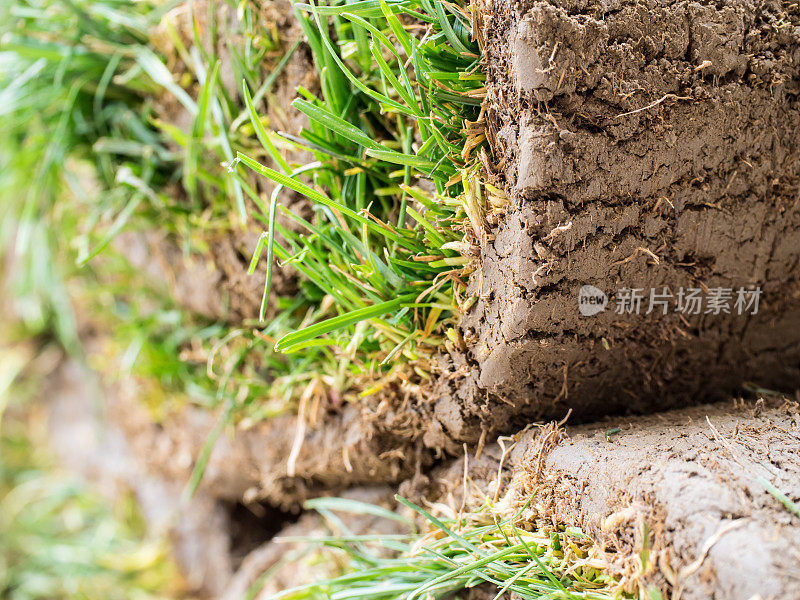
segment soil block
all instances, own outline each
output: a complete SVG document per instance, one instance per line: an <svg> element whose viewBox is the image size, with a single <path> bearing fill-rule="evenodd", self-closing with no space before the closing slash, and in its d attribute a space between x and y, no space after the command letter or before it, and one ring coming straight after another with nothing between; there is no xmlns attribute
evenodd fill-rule
<svg viewBox="0 0 800 600"><path fill-rule="evenodd" d="M494 160L512 199L508 215L482 246L482 267L470 284L478 300L461 324L469 353L452 361L435 409L436 426L456 441L475 441L486 430L510 430L534 417L560 417L572 408L574 421L628 411L645 413L725 397L748 380L769 389L793 390L800 381L800 100L800 9L790 2L734 0L730 2L553 0L537 2L493 2L484 7L488 88L487 119ZM580 289L591 284L587 312L606 306L591 316L579 310ZM758 311L749 301L758 295ZM702 300L689 304L690 294Z"/></svg>
<svg viewBox="0 0 800 600"><path fill-rule="evenodd" d="M577 525L594 538L619 575L637 577L646 587L654 585L684 600L718 598L800 598L800 517L767 490L777 490L791 498L800 497L800 406L795 402L766 403L762 400L756 403L721 403L622 421L614 421L568 429L568 435L542 458L540 436L532 431L519 441L512 462L516 465L515 486L522 490L524 499L536 489L533 504L542 517L568 526Z"/></svg>

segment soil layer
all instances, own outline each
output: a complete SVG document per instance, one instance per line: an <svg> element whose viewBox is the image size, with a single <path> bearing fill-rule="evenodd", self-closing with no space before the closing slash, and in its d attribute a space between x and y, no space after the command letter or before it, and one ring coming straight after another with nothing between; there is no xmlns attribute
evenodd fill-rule
<svg viewBox="0 0 800 600"><path fill-rule="evenodd" d="M289 416L236 433L235 452L222 439L212 458L207 479L232 497L245 493L279 503L293 503L318 490L372 481L396 482L439 453L461 454L461 442L476 443L520 429L535 418L560 418L571 408L571 423L623 412L644 413L727 397L748 380L762 387L791 390L800 383L800 236L798 132L800 128L800 13L795 5L777 2L734 2L721 6L680 1L588 3L555 0L547 2L494 3L484 7L489 136L500 175L511 195L507 216L482 247L482 267L469 285L479 299L462 321L468 352L442 357L434 391L407 404L388 397L370 398L305 429L292 476L285 467L298 431L298 420ZM264 275L246 276L245 266L257 236L244 232L210 242L212 265L187 263L174 243L145 232L127 246L144 268L157 268L180 303L206 315L237 320L256 316ZM189 410L162 425L183 455L196 457L214 420L201 412ZM679 289L698 288L706 302L713 289L733 289L726 312L693 315L675 311ZM587 317L579 312L578 289L590 283L611 296L606 311ZM641 314L616 314L622 287L642 289ZM737 315L735 291L761 289L757 314L752 307ZM672 293L665 315L660 306L648 314L649 291L664 292ZM274 284L272 292L292 293L292 274ZM278 93L291 86L291 72ZM235 471L236 486L225 478ZM241 468L222 466L230 460Z"/></svg>
<svg viewBox="0 0 800 600"><path fill-rule="evenodd" d="M200 490L189 505L181 503L181 491L213 423L206 413L185 410L162 426L152 424L134 398L115 390L101 390L84 368L69 360L57 368L46 390L53 446L64 463L97 482L112 495L132 488L154 530L170 530L177 558L191 587L214 597L228 598L251 585L265 569L275 573L264 594L324 576L325 565L303 557L302 545L277 543L269 535L243 543L236 539L237 513L228 508L243 499L259 529L275 531L286 519L273 509L278 502L288 507L308 496L333 494L392 507L392 488L416 503L474 507L488 494L521 504L533 495L530 519L579 528L598 542L597 552L628 585L656 586L673 598L780 598L800 598L800 520L766 490L765 480L793 500L800 497L800 405L791 401L721 403L622 421L618 419L561 430L553 424L533 428L467 453L467 481L463 458L432 464L407 445L362 464L353 459L350 471L338 464L345 447L332 441L341 431L331 425L332 438L307 437L298 465L306 476L288 477L285 472L286 445L272 446L275 430L246 432L218 441ZM325 532L315 514L307 514L278 535L314 535ZM353 530L374 533L392 522L362 518L346 524ZM308 569L297 569L297 563L282 565L285 557L308 562ZM358 488L381 481L394 482L390 487ZM377 448L367 446L358 456L370 456ZM259 499L267 500L265 522ZM123 384L135 396L135 386Z"/></svg>
<svg viewBox="0 0 800 600"><path fill-rule="evenodd" d="M397 483L428 466L433 456L422 452L418 433L421 428L414 418L386 401L375 399L359 406L349 405L337 413L319 416L314 426L302 424L295 415L278 416L248 428L231 425L226 427L215 443L204 471L200 489L211 496L228 501L250 503L262 500L284 510L297 509L304 500L315 496L339 493L353 486ZM177 409L160 423L156 424L139 399L140 391L133 380L124 380L109 395L109 414L115 425L124 431L136 455L142 458L151 470L174 481L187 483L198 458L217 424L218 416L200 408L185 406Z"/></svg>
<svg viewBox="0 0 800 600"><path fill-rule="evenodd" d="M478 300L461 325L470 352L449 364L432 426L455 440L473 442L485 431L511 430L533 417L562 417L569 406L580 421L616 412L649 412L727 396L748 380L773 389L792 390L800 381L800 214L798 210L800 106L800 9L790 2L737 0L727 3L556 0L529 2L498 1L485 8L489 135L498 169L511 195L508 216L482 247L482 268L470 285ZM578 290L589 283L610 297L605 311L586 317L579 310ZM704 301L699 314L677 310L679 289L697 288ZM639 313L615 313L624 296L620 288L639 288L643 297ZM761 291L758 312L735 305L738 289ZM708 301L718 287L733 292L718 315ZM659 304L647 315L650 292L671 294L666 309Z"/></svg>
<svg viewBox="0 0 800 600"><path fill-rule="evenodd" d="M766 490L767 481L791 499L800 497L800 406L795 402L766 403L710 405L633 419L625 424L616 421L569 429L567 436L543 458L541 437L532 431L520 440L511 459L516 468L514 486L525 495L535 490L534 505L540 517L567 525L577 525L597 540L617 573L647 586L654 585L684 600L772 598L800 599L800 519ZM615 425L621 425L619 433L605 435Z"/></svg>

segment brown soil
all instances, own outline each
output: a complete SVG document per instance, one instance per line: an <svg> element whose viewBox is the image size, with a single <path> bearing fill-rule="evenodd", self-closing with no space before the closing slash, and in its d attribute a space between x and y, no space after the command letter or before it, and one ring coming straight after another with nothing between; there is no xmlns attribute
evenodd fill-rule
<svg viewBox="0 0 800 600"><path fill-rule="evenodd" d="M435 408L435 425L458 441L476 441L484 430L510 430L536 416L563 416L569 406L578 420L623 411L647 412L726 396L748 379L776 389L793 389L800 380L800 213L798 209L800 105L800 12L795 4L777 1L697 3L682 0L602 3L556 0L491 3L486 10L489 139L511 197L509 215L482 249L482 269L473 279L470 290L481 297L461 324L471 351L448 369L450 378ZM643 288L646 299L651 289L761 287L762 293L758 315L676 315L674 298L668 314L617 315L613 297L607 311L587 318L578 312L578 289L591 283L610 295L622 287Z"/></svg>
<svg viewBox="0 0 800 600"><path fill-rule="evenodd" d="M421 428L414 417L404 413L385 398L347 406L337 414L321 415L317 426L304 428L294 462L294 474L289 474L289 461L298 433L298 418L293 415L279 416L246 429L231 426L218 438L203 475L201 490L214 497L233 502L265 501L284 509L296 509L303 500L320 495L341 492L352 486L399 482L429 466L432 456L422 452L418 433ZM172 480L184 483L188 480L196 460L216 423L218 417L206 410L189 406L180 407L157 425L141 402L141 389L129 378L115 385L108 400L110 418L125 434L135 454L141 457L150 469Z"/></svg>
<svg viewBox="0 0 800 600"><path fill-rule="evenodd" d="M123 254L133 267L146 274L155 288L163 287L175 303L191 312L208 318L236 323L258 318L265 284L265 271L263 266L251 275L247 272L251 258L258 242L260 231L251 227L209 235L203 242L208 246L207 254L195 251L186 257L178 239L172 235L155 229L123 232L113 241L114 248ZM290 297L297 292L295 272L275 268L269 298ZM272 301L268 306L268 317L276 311Z"/></svg>
<svg viewBox="0 0 800 600"><path fill-rule="evenodd" d="M631 587L656 585L671 598L750 598L759 593L762 599L800 598L800 522L758 483L764 477L791 498L800 498L800 409L795 402L726 403L560 430L552 425L528 430L505 440L510 452L504 460L500 484L496 479L503 452L497 444L489 444L476 456L474 447L468 452L468 486L463 485L464 458L393 474L394 481L407 478L399 487L354 488L360 475L336 472L303 489L283 490L274 474L282 471L280 460L269 463L262 453L272 451L271 440L251 431L219 442L208 468L204 484L190 505L180 505L180 492L210 425L208 415L191 411L161 427L153 425L129 399L112 393L105 396L82 367L68 360L58 368L47 389L53 446L65 462L111 491L132 488L154 530L168 528L176 545L176 556L193 588L215 597L234 598L268 568L275 567L275 575L261 597L329 574L332 565L301 554L301 544L275 542L268 533L261 544L235 537L238 516L217 499L239 501L246 497L254 515L262 514L251 491L264 484L268 501L330 492L391 507L392 489L419 503L437 502L460 507L466 490L468 508L486 492L522 502L535 493L530 518L580 527L599 543L599 553ZM327 531L318 517L308 513L278 536L317 536ZM359 517L344 521L354 532L390 532L386 520ZM257 529L271 530L287 520L268 509ZM315 454L333 454L331 440L318 444L311 440ZM650 551L649 568L642 569L641 556L646 532ZM290 555L300 563L284 564L280 561ZM617 425L622 430L607 437L604 433ZM375 471L372 480L379 481L387 473ZM497 592L477 590L479 599Z"/></svg>
<svg viewBox="0 0 800 600"><path fill-rule="evenodd" d="M765 403L763 399L756 403L710 405L652 416L571 428L566 436L542 461L536 431L521 438L510 459L516 470L513 487L524 495L536 490L534 505L541 518L579 527L599 541L617 572L672 592L672 598L697 599L800 598L800 520L764 489L758 478L767 480L791 498L800 498L800 406L794 402ZM640 554L644 547L644 523L649 531L650 566L642 571ZM618 424L622 431L607 438L604 432Z"/></svg>
<svg viewBox="0 0 800 600"><path fill-rule="evenodd" d="M524 516L546 527L575 525L597 542L595 552L630 591L657 587L667 599L702 600L800 599L800 520L768 492L758 479L766 479L790 498L800 499L800 404L794 401L761 399L756 402L731 401L645 416L610 420L563 429L551 423L504 438L506 457L498 444L488 444L476 458L474 446L467 455L469 478L464 486L464 458L456 459L402 484L399 493L419 503L441 502L458 508L467 490L467 507L482 503L483 494L492 495L498 487L499 505L514 512L532 496L531 507ZM650 552L642 564L642 551ZM496 478L502 459L501 479Z"/></svg>

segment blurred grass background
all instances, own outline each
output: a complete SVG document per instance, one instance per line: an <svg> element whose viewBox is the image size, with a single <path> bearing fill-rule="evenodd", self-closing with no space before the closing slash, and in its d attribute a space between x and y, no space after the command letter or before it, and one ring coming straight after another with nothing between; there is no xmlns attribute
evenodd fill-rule
<svg viewBox="0 0 800 600"><path fill-rule="evenodd" d="M52 347L36 349L32 343L19 342L12 344L6 338L0 342L0 467L0 598L12 600L108 599L113 600L190 598L171 556L166 538L149 532L132 494L125 493L115 498L102 495L79 477L65 470L48 446L47 414L38 399L46 372L39 372L44 363L52 363L60 351Z"/></svg>

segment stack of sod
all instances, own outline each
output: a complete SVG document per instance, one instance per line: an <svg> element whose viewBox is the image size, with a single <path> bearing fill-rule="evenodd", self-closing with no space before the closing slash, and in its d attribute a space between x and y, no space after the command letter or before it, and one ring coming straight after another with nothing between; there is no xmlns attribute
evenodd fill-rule
<svg viewBox="0 0 800 600"><path fill-rule="evenodd" d="M482 121L479 109L483 95L479 50L470 35L476 16L470 9L442 3L364 3L347 6L298 5L299 16L320 73L322 100L305 91L295 106L309 118L310 128L286 139L315 153L316 163L291 166L276 148L282 143L266 130L248 88L269 89L269 84L247 76L242 95L256 137L277 170L263 166L241 138L233 159L231 139L246 125L219 81L220 61L204 53L196 30L194 51L182 47L179 35L172 38L187 72L182 83L198 95L196 101L178 85L147 41L147 30L162 13L143 4L139 23L123 5L88 2L56 10L49 6L14 6L11 25L20 42L4 49L17 59L26 59L25 46L39 46L44 27L63 31L63 51L33 57L24 69L51 69L50 78L74 93L62 107L35 95L24 75L13 80L25 99L7 112L19 131L17 143L28 145L34 110L54 111L64 132L82 135L77 141L66 138L57 160L45 165L52 182L45 199L40 189L15 217L46 229L72 199L58 192L58 184L72 173L68 159L89 158L110 169L100 172L100 200L94 208L95 220L73 225L83 235L76 261L96 265L99 292L80 292L104 309L103 294L113 293L116 313L129 320L121 329L109 318L115 342L127 343L126 359L162 385L179 385L189 379L194 400L226 405L221 424L256 402L261 386L243 368L259 348L286 375L268 376L273 393L284 376L287 397L323 384L322 390L375 392L396 377L423 381L431 376L426 360L438 348L463 344L452 328L470 266L471 248L483 234L487 207L503 205L503 194L482 181ZM162 300L152 310L153 294L116 258L102 255L122 229L161 221L172 231L185 234L193 210L217 210L221 190L229 193L239 222L251 217L267 227L255 251L251 271L266 247L268 287L273 255L301 273L300 297L290 303L281 300L282 317L265 326L206 325ZM501 563L472 564L449 582L450 564L462 558L445 547L446 559L424 558L440 574L427 580L447 591L470 585L475 576L503 579L507 589L543 591L604 587L603 576L597 572L568 576L551 538L512 544L503 525L465 530L467 537L495 534L495 541L474 538L481 554L509 542ZM307 233L280 226L275 211L283 187L305 194L317 207L310 221L291 213ZM205 341L214 345L209 362L210 383L219 383L213 399L196 388L202 376L174 359L178 351ZM124 108L141 119L123 123L136 131L83 128L84 121L96 125L76 98L101 115L123 93ZM164 89L193 117L189 133L144 113L142 106L163 104ZM98 86L63 68L84 69L71 58L89 52L95 59L102 83ZM277 180L268 205L240 164ZM188 491L199 483L219 428L213 430L199 456ZM91 43L94 36L124 39L126 50ZM227 164L229 179L203 159L204 152ZM141 162L118 168L122 156L140 157ZM287 360L273 354L269 338L276 338L275 351L293 352ZM334 20L335 42L320 20ZM140 26L134 39L123 38L133 23ZM270 295L267 287L259 318L263 320ZM335 365L341 377L322 378ZM105 30L94 25L99 16L108 20ZM426 588L425 579L404 585ZM130 84L139 76L143 90ZM217 375L213 358L223 365Z"/></svg>

